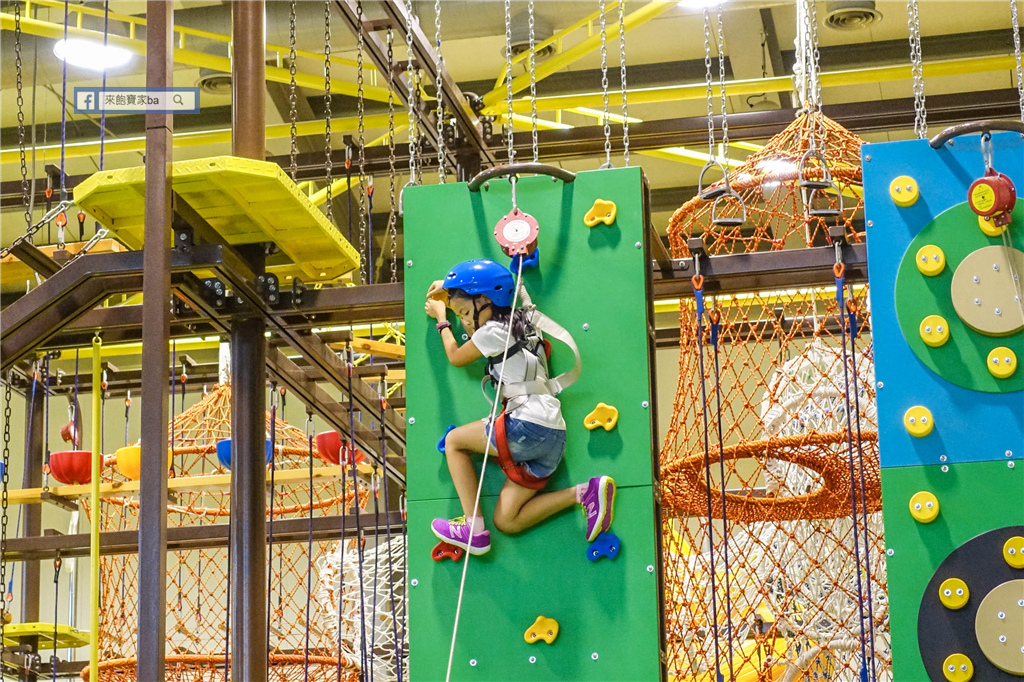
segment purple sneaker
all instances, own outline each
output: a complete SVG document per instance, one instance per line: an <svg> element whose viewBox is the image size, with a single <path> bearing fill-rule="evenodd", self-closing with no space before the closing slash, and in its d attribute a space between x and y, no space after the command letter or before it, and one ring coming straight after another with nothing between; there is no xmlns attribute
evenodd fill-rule
<svg viewBox="0 0 1024 682"><path fill-rule="evenodd" d="M445 542L465 550L474 555L481 555L490 551L490 536L489 531L485 530L479 533L471 534L471 524L467 523L465 515L452 520L434 519L431 525L432 530L436 537Z"/></svg>
<svg viewBox="0 0 1024 682"><path fill-rule="evenodd" d="M582 510L587 520L586 538L588 542L593 542L600 533L608 531L613 519L613 506L616 489L615 481L610 477L604 476L590 478L581 503Z"/></svg>

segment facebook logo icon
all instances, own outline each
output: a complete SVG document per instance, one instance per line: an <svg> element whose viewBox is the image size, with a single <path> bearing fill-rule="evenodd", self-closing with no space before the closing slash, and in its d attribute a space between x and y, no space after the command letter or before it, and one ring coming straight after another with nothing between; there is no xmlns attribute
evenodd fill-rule
<svg viewBox="0 0 1024 682"><path fill-rule="evenodd" d="M76 106L75 108L81 111L99 111L100 107L98 93L94 91L76 91Z"/></svg>

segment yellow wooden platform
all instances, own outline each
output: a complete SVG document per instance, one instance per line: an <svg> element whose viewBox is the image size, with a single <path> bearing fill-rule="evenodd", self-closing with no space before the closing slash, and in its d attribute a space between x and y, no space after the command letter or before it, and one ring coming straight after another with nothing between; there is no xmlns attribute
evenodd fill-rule
<svg viewBox="0 0 1024 682"><path fill-rule="evenodd" d="M5 626L3 645L8 646L18 646L30 638L38 638L37 649L76 648L88 645L91 640L90 633L64 624L42 623L34 622L30 623L9 624ZM56 641L54 635L56 631Z"/></svg>
<svg viewBox="0 0 1024 682"><path fill-rule="evenodd" d="M359 266L359 254L278 165L268 162L224 156L175 162L172 167L173 191L192 207L230 244L273 242L294 262L306 280L332 280ZM74 200L79 206L131 249L141 249L144 241L145 169L140 167L97 172L74 188Z"/></svg>
<svg viewBox="0 0 1024 682"><path fill-rule="evenodd" d="M0 259L0 291L7 293L17 291L24 293L27 280L34 289L36 285L35 274L33 270L14 255L10 254ZM121 252L126 250L122 244L113 239L100 239L89 252L93 254L102 253ZM86 242L66 243L66 250L73 256L79 252ZM37 247L44 253L52 257L57 248L55 245Z"/></svg>

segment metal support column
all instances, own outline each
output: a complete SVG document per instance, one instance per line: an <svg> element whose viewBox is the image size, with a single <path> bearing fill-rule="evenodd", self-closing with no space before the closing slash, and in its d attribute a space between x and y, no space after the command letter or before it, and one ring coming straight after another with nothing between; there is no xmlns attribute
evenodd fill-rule
<svg viewBox="0 0 1024 682"><path fill-rule="evenodd" d="M265 320L258 313L252 317L232 320L230 340L232 387L232 464L230 534L230 622L231 678L232 682L265 682L267 677L266 568L266 537L265 382L266 368ZM265 159L265 102L264 1L232 2L233 63L232 152L237 156L261 160ZM257 275L263 272L265 258L261 249L240 249Z"/></svg>
<svg viewBox="0 0 1024 682"><path fill-rule="evenodd" d="M165 680L166 613L167 477L168 412L171 260L170 244L171 222L171 174L173 119L171 114L146 114L146 184L145 235L143 259L142 385L141 410L142 440L139 526L139 605L137 645L137 680ZM148 0L146 9L147 25L146 87L172 87L173 41L173 4L162 0Z"/></svg>
<svg viewBox="0 0 1024 682"><path fill-rule="evenodd" d="M30 384L27 391L25 432L26 436L24 464L22 485L23 489L41 487L44 440L45 393L48 388L40 381L35 384ZM21 623L39 622L40 608L40 580L41 567L39 561L26 561L23 565L23 571L21 589ZM38 537L42 535L41 521L42 505L26 505L23 510L23 520L22 537ZM37 678L33 671L27 669L22 678L28 682L34 682ZM37 652L38 637L26 642Z"/></svg>

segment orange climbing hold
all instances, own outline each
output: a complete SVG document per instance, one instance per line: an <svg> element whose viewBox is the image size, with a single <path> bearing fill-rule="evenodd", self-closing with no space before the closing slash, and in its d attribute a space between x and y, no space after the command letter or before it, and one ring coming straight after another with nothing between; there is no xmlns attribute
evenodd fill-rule
<svg viewBox="0 0 1024 682"><path fill-rule="evenodd" d="M615 428L618 418L618 411L615 407L599 402L593 411L588 414L584 419L584 425L586 429L593 430L599 427L603 427L606 431L610 431Z"/></svg>
<svg viewBox="0 0 1024 682"><path fill-rule="evenodd" d="M615 221L617 209L615 202L600 199L596 199L593 205L584 217L584 224L588 227L592 228L601 222L609 226Z"/></svg>
<svg viewBox="0 0 1024 682"><path fill-rule="evenodd" d="M528 643L532 644L542 640L549 644L553 643L557 637L559 632L559 625L556 620L540 615L524 634L524 640Z"/></svg>

